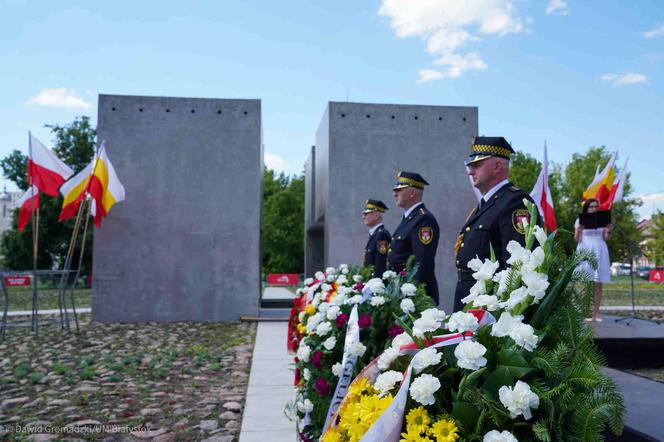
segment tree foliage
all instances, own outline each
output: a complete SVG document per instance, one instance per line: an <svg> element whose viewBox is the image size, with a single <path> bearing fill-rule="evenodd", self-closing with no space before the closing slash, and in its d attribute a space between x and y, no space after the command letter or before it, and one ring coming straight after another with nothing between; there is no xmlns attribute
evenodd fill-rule
<svg viewBox="0 0 664 442"><path fill-rule="evenodd" d="M263 181L264 187L262 231L263 259L263 273L303 273L304 256L304 176L289 178L282 173L278 175L272 170L265 168Z"/></svg>
<svg viewBox="0 0 664 442"><path fill-rule="evenodd" d="M664 212L659 211L652 217L651 235L645 244L645 253L649 260L653 261L656 266L664 265Z"/></svg>
<svg viewBox="0 0 664 442"><path fill-rule="evenodd" d="M610 152L602 145L601 147L591 147L583 154L575 153L569 163L564 167L554 164L550 164L549 184L554 204L558 228L567 230L571 233L558 235L568 253L577 247L572 234L575 221L581 209L582 197L583 192L593 180L598 165L603 169L610 157ZM638 255L639 251L637 246L640 236L636 228L637 217L636 208L641 204L638 200L631 198L632 188L630 181L630 176L628 172L626 179L623 195L623 201L614 205L612 209L612 220L616 228L613 235L609 238L608 243L611 259L615 261L629 260L631 254ZM522 152L516 152L510 167L510 179L516 186L528 191L532 190L542 167L541 162L530 155Z"/></svg>
<svg viewBox="0 0 664 442"><path fill-rule="evenodd" d="M49 269L55 266L61 266L66 255L73 229L74 219L64 222L58 222L58 217L62 204L62 196L54 197L42 194L40 203L39 230L38 269ZM93 156L96 136L96 129L90 124L89 117L84 116L75 119L72 123L62 126L58 125L48 126L55 137L53 152L77 172L90 162ZM5 231L0 239L0 252L3 256L2 267L13 270L32 269L32 223L28 224L24 232L18 232L17 227L18 208L13 215L11 230ZM0 166L5 177L12 181L23 191L28 188L26 176L27 156L15 149L11 154L0 161ZM92 228L90 224L87 235L82 273L91 272L92 248ZM77 268L77 260L72 267Z"/></svg>

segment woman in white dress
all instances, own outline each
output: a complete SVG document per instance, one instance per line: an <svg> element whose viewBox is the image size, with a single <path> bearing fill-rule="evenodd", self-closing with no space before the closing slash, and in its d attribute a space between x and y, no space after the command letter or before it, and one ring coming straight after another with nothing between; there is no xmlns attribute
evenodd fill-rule
<svg viewBox="0 0 664 442"><path fill-rule="evenodd" d="M594 301L592 320L597 321L602 321L599 311L602 295L603 284L610 281L610 258L606 240L609 236L613 228L611 224L605 227L593 229L588 229L579 224L578 218L575 223L575 239L578 243L577 250L583 250L594 253L597 259L598 265L597 270L593 270L588 263L583 263L579 270L586 271L595 282ZM589 199L584 202L582 210L583 213L593 213L598 211L599 207L599 202L594 199Z"/></svg>

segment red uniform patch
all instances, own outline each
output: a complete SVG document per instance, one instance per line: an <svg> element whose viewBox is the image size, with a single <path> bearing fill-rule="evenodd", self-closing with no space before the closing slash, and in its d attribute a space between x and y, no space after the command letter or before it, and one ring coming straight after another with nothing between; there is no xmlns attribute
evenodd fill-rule
<svg viewBox="0 0 664 442"><path fill-rule="evenodd" d="M428 227L421 227L418 233L419 239L422 244L427 245L432 242L433 238L433 232L431 228L431 227L426 226Z"/></svg>

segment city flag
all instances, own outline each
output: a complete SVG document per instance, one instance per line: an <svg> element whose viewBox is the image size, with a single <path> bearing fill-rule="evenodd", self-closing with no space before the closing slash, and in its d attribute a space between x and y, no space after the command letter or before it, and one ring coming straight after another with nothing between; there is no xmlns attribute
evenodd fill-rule
<svg viewBox="0 0 664 442"><path fill-rule="evenodd" d="M597 175L589 186L583 193L583 201L590 199L594 199L598 201L600 206L599 210L609 210L612 202L612 190L614 182L615 172L615 165L616 153L614 152L607 164L599 175Z"/></svg>
<svg viewBox="0 0 664 442"><path fill-rule="evenodd" d="M18 231L23 232L29 221L33 212L39 209L40 197L39 189L35 185L31 185L31 187L18 199L17 204L19 206L18 225Z"/></svg>
<svg viewBox="0 0 664 442"><path fill-rule="evenodd" d="M620 174L616 181L614 182L612 190L612 195L611 204L616 203L622 201L623 193L624 186L626 178L626 172L628 163L628 159L626 159L622 169L621 168Z"/></svg>
<svg viewBox="0 0 664 442"><path fill-rule="evenodd" d="M59 221L66 221L75 215L81 201L83 201L85 197L86 191L90 178L94 164L94 160L69 180L62 185L59 192L63 195L63 205L59 217Z"/></svg>
<svg viewBox="0 0 664 442"><path fill-rule="evenodd" d="M555 231L557 227L553 202L548 180L548 160L546 144L545 142L544 151L544 156L542 169L535 185L530 195L533 199L538 208L540 216L543 218L545 226L551 231Z"/></svg>
<svg viewBox="0 0 664 442"><path fill-rule="evenodd" d="M113 205L118 202L124 200L125 196L125 190L118 178L114 168L111 163L107 155L104 142L103 141L88 187L88 192L91 196L94 202L92 209L96 227L101 225L101 221L108 213Z"/></svg>
<svg viewBox="0 0 664 442"><path fill-rule="evenodd" d="M73 170L63 162L50 150L45 146L35 137L29 134L28 180L28 183L34 185L44 193L53 196L57 196L59 187L73 174Z"/></svg>

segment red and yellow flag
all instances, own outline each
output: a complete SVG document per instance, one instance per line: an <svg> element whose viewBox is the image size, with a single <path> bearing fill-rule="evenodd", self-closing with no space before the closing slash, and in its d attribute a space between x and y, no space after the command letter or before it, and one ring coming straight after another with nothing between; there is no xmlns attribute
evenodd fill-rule
<svg viewBox="0 0 664 442"><path fill-rule="evenodd" d="M615 175L615 165L616 153L614 152L602 172L597 175L589 186L583 193L583 201L590 199L594 199L598 201L600 210L608 210L611 208L614 192L612 192Z"/></svg>

